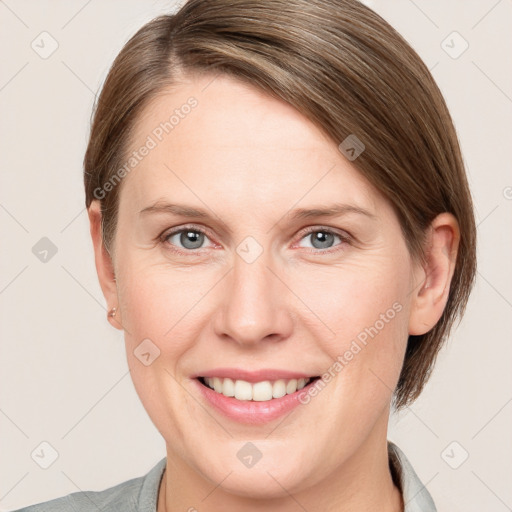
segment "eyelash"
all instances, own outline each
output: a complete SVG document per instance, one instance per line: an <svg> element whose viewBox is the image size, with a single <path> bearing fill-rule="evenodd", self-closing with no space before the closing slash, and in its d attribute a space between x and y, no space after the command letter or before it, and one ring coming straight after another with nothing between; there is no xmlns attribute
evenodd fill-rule
<svg viewBox="0 0 512 512"><path fill-rule="evenodd" d="M331 248L323 249L306 248L310 254L331 254L340 250L342 250L344 245L351 242L351 237L347 233L343 234L330 228L321 226L311 226L301 233L299 240L300 241L307 236L312 233L320 232L334 235L340 238L341 243ZM188 231L191 231L204 234L206 237L211 238L207 231L194 225L186 225L177 229L163 233L159 238L160 242L168 247L167 249L179 254L189 256L200 255L204 249L189 249L182 250L173 245L168 243L168 239L173 235Z"/></svg>

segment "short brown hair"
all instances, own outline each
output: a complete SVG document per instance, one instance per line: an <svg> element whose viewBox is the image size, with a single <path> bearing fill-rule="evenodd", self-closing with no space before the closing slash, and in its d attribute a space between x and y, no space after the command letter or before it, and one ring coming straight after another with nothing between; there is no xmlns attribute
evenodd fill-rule
<svg viewBox="0 0 512 512"><path fill-rule="evenodd" d="M431 221L442 212L451 212L459 222L461 237L455 270L445 311L436 326L425 335L409 337L404 363L395 394L396 408L404 407L418 396L429 376L439 350L455 320L463 314L476 272L476 231L472 203L456 132L442 94L421 58L395 30L375 12L355 0L189 0L176 14L159 16L142 27L126 44L113 63L95 107L89 142L84 160L84 176L87 207L123 164L135 123L144 108L162 89L175 83L181 73L222 73L243 81L291 105L320 128L337 146L351 134L363 142L365 149L352 163L391 203L399 219L410 253L423 258L424 234ZM114 241L120 185L101 197L102 234L105 247L110 251Z"/></svg>

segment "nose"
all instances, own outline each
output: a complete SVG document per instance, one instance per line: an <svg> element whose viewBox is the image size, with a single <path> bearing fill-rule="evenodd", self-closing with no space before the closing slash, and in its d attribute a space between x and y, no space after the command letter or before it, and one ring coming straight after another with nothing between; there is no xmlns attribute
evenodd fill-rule
<svg viewBox="0 0 512 512"><path fill-rule="evenodd" d="M256 261L249 263L235 254L234 266L224 280L221 298L222 303L216 312L214 327L216 334L221 338L227 339L244 346L255 346L264 341L272 342L281 341L289 337L292 333L293 325L292 305L290 301L293 294L287 286L284 279L271 265L269 258L264 257L264 252Z"/></svg>

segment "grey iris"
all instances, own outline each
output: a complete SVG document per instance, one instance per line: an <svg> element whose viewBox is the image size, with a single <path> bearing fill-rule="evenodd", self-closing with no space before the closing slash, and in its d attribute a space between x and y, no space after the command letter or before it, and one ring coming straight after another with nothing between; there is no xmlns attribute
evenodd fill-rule
<svg viewBox="0 0 512 512"><path fill-rule="evenodd" d="M180 235L180 242L183 246L188 249L196 249L201 247L203 243L204 239L204 234L199 232L193 231L183 231Z"/></svg>
<svg viewBox="0 0 512 512"><path fill-rule="evenodd" d="M328 233L320 231L316 232L310 234L312 240L312 244L314 248L320 249L329 248L333 241L334 236L332 233ZM315 244L318 243L318 246Z"/></svg>

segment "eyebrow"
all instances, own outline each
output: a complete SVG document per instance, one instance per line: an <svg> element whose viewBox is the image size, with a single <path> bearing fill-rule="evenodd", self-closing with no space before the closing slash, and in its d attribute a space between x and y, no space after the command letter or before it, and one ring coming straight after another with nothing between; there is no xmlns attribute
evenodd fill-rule
<svg viewBox="0 0 512 512"><path fill-rule="evenodd" d="M363 215L373 220L377 218L373 213L366 209L355 205L339 203L335 203L328 206L322 206L307 208L299 208L285 214L282 218L287 217L291 220L297 220L324 217L334 217L346 215L352 213ZM154 204L143 209L139 213L139 215L146 215L152 213L161 213L193 218L209 219L213 218L206 210L186 205L159 201Z"/></svg>
<svg viewBox="0 0 512 512"><path fill-rule="evenodd" d="M167 213L187 217L204 218L208 218L211 216L204 210L184 205L170 203L159 201L158 202L141 210L138 215L153 213Z"/></svg>
<svg viewBox="0 0 512 512"><path fill-rule="evenodd" d="M328 207L308 208L302 208L292 211L289 215L291 219L304 219L314 217L332 217L345 215L350 213L354 213L366 216L372 219L376 219L376 216L367 209L355 205L336 203Z"/></svg>

